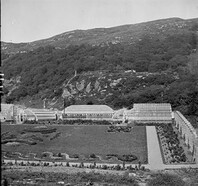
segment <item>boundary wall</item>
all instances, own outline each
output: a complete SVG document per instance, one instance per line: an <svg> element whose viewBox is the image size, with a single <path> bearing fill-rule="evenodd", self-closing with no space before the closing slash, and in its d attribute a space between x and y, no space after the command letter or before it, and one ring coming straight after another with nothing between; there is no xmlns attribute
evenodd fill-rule
<svg viewBox="0 0 198 186"><path fill-rule="evenodd" d="M174 114L175 124L178 129L180 134L184 140L186 145L188 146L190 152L192 153L194 162L196 162L198 165L198 136L196 131L189 121L178 111L175 111Z"/></svg>

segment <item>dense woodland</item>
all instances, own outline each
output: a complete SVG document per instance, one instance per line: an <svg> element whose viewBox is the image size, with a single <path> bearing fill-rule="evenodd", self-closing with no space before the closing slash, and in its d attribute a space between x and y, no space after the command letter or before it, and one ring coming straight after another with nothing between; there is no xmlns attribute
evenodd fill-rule
<svg viewBox="0 0 198 186"><path fill-rule="evenodd" d="M125 70L134 70L137 72L163 72L156 77L144 79L130 79L117 85L121 88L121 92L115 86L114 95L105 100L105 104L109 104L115 108L130 107L132 103L143 102L170 102L174 108L176 108L186 115L195 117L198 116L198 75L197 48L197 37L196 33L198 29L196 26L186 31L173 34L163 38L156 36L145 36L137 42L132 45L126 45L121 43L93 46L86 44L75 46L72 45L65 49L57 49L52 46L41 47L27 53L20 53L10 56L3 54L3 69L6 79L10 79L14 77L21 77L19 86L9 94L6 86L4 89L7 103L18 101L28 96L33 97L42 93L45 97L62 96L62 84L72 76L75 70L79 74L90 71L107 70L111 72L122 72ZM139 84L147 85L143 88L131 88ZM165 76L164 72L177 76L177 78L172 78L172 76Z"/></svg>

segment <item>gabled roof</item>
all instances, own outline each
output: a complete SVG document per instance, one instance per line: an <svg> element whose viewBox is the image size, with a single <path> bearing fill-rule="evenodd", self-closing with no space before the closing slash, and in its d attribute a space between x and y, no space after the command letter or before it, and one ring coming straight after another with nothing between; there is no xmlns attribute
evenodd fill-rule
<svg viewBox="0 0 198 186"><path fill-rule="evenodd" d="M69 107L65 108L65 113L112 113L115 111L108 106L106 105L70 105L72 106L67 106Z"/></svg>

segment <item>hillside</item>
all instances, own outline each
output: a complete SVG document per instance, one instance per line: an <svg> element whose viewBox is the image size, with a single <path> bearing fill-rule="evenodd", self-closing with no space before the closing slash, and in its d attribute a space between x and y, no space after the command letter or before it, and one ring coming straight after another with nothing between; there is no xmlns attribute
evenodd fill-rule
<svg viewBox="0 0 198 186"><path fill-rule="evenodd" d="M126 25L109 28L100 28L85 30L76 30L67 32L54 36L50 38L32 42L26 43L7 43L2 41L1 46L1 51L6 54L27 53L25 52L31 51L37 48L50 45L56 47L56 49L62 49L66 48L71 45L75 45L88 44L94 46L99 45L104 46L102 45L116 44L121 43L119 44L131 45L138 41L147 34L151 38L157 36L162 39L168 35L172 35L176 33L174 32L180 33L184 32L190 28L193 30L198 27L198 18L194 19L185 20L178 18L171 18L169 19L165 19L154 21L136 24Z"/></svg>
<svg viewBox="0 0 198 186"><path fill-rule="evenodd" d="M5 73L4 92L3 101L10 103L18 103L33 107L42 107L44 99L48 108L55 108L62 109L66 106L73 104L106 104L116 109L124 107L130 108L133 103L148 102L170 102L174 108L193 119L193 122L196 127L198 115L198 63L197 59L198 19L188 20L174 18L172 19L160 20L151 22L132 25L128 25L106 29L95 29L84 31L76 31L62 34L45 40L37 41L27 44L7 44L8 47L2 51L4 55L2 69ZM114 42L113 38L120 36L119 42ZM28 48L29 45L35 43L34 48ZM20 53L23 47L27 49L25 52ZM6 47L5 43L2 43L2 47Z"/></svg>

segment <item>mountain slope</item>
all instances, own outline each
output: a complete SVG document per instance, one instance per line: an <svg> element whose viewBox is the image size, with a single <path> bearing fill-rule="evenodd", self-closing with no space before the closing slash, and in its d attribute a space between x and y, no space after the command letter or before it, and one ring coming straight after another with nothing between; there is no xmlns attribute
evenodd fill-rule
<svg viewBox="0 0 198 186"><path fill-rule="evenodd" d="M76 30L68 32L63 33L52 37L51 38L27 43L18 43L20 44L1 42L1 49L3 53L7 53L11 54L18 53L24 53L30 51L39 47L50 45L56 47L57 49L61 49L66 48L71 45L89 44L93 46L98 45L102 45L117 44L119 43L128 45L133 44L140 39L146 35L149 35L151 38L155 36L160 36L158 37L163 38L168 35L172 35L176 32L183 32L190 28L195 28L198 24L198 19L193 19L185 20L178 18L172 18L168 19L165 19L154 21L143 23L127 25L120 26L109 28L100 28L85 30Z"/></svg>

